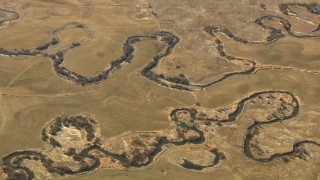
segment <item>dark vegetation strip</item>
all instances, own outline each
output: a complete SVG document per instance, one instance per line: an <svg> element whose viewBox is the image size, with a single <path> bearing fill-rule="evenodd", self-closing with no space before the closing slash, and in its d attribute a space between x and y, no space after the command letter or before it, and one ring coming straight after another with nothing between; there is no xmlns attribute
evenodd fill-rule
<svg viewBox="0 0 320 180"><path fill-rule="evenodd" d="M13 14L15 16L13 18L7 19L0 19L0 27L3 23L12 21L17 20L20 18L20 15L17 13L16 12L4 9L0 9L0 14L1 12Z"/></svg>
<svg viewBox="0 0 320 180"><path fill-rule="evenodd" d="M154 157L162 151L162 146L168 144L173 144L179 146L189 143L200 144L205 141L204 133L200 130L194 127L191 127L183 122L177 122L177 127L181 127L184 131L193 130L197 132L200 137L192 141L186 140L179 142L174 142L169 140L165 137L160 137L154 151L148 155L148 161L145 163L139 163L131 162L123 155L114 154L107 151L100 147L98 142L94 142L94 144L78 153L75 152L75 149L70 149L64 154L72 157L76 161L80 162L81 168L78 170L73 170L66 166L56 166L53 161L44 154L40 152L30 150L30 151L15 152L3 158L3 169L4 173L8 174L8 179L25 179L30 180L35 178L34 172L33 172L22 164L24 160L33 160L40 161L49 173L56 173L62 176L82 173L94 170L100 166L100 159L90 154L91 152L98 151L102 153L106 156L108 156L121 162L122 165L126 167L133 167L138 168L147 166L154 162ZM55 148L60 148L61 146L53 137L61 130L62 126L68 127L72 126L79 130L86 130L86 137L88 141L92 141L95 137L93 126L95 125L95 121L91 119L81 119L81 117L76 117L74 118L57 118L55 122L50 126L50 130L42 131L42 140L51 144ZM89 164L84 161L85 158L93 159L93 163Z"/></svg>
<svg viewBox="0 0 320 180"><path fill-rule="evenodd" d="M299 146L300 147L305 144L312 144L320 146L320 144L314 141L305 140L298 142L293 145L293 150L288 152L281 153L277 153L272 155L268 158L258 158L254 157L251 151L251 142L256 133L255 129L261 126L266 124L270 124L282 122L293 118L297 116L299 112L299 102L296 97L292 94L288 92L284 91L265 91L261 92L257 92L245 98L238 102L235 111L228 115L228 119L224 120L209 118L205 118L197 117L197 110L194 108L176 108L171 112L170 116L173 120L178 121L177 113L180 111L187 111L190 115L192 121L198 120L203 121L207 123L213 122L222 123L234 122L242 112L244 109L245 103L263 94L270 93L285 93L291 96L295 105L293 112L291 115L284 118L277 118L266 121L256 121L247 129L247 133L245 137L243 146L244 154L248 157L257 161L264 162L269 162L275 159L280 158L287 156L292 156L300 152Z"/></svg>
<svg viewBox="0 0 320 180"><path fill-rule="evenodd" d="M283 14L284 13L286 15L290 15L289 12L291 12L290 9L290 7L294 6L298 6L306 8L310 13L320 15L320 9L317 8L317 6L320 6L317 2L311 3L300 3L297 2L293 3L287 3L279 4L279 8Z"/></svg>
<svg viewBox="0 0 320 180"><path fill-rule="evenodd" d="M189 112L192 121L200 121L209 122L226 123L235 121L244 109L245 103L260 96L258 95L277 93L284 93L290 95L292 99L293 112L288 116L280 118L276 117L267 121L255 121L247 130L243 146L244 154L251 159L262 162L267 162L287 156L293 156L300 151L299 147L305 144L312 144L320 146L317 142L307 140L299 142L293 145L293 150L288 152L274 154L267 158L257 158L252 155L251 148L251 141L255 135L255 129L259 126L276 123L288 120L298 115L299 111L299 103L296 97L290 93L283 91L265 91L261 92L257 92L239 101L234 111L228 115L228 119L224 120L209 118L201 118L197 117L198 111L194 108L179 108L172 110L170 116L174 123L185 132L192 130L197 132L200 137L192 141L186 140L176 142L168 139L165 137L159 137L157 144L153 152L147 155L148 157L148 161L144 163L137 162L130 162L125 155L120 155L109 152L100 147L97 142L78 153L71 149L67 152L65 154L72 157L76 161L80 162L81 166L80 170L72 170L65 166L55 166L53 161L47 158L47 156L37 151L25 151L13 153L3 158L3 171L9 175L8 179L19 176L29 179L34 179L34 173L26 167L22 165L23 160L36 160L41 161L42 165L46 168L49 173L57 173L61 175L69 175L82 173L94 170L100 166L100 159L91 154L92 152L97 151L103 153L103 154L119 161L124 167L133 167L137 168L147 166L154 162L155 156L161 152L163 145L172 144L179 146L184 145L188 143L201 144L205 142L204 132L202 131L194 125L189 125L178 118L177 113L180 111L185 111ZM86 131L86 137L88 141L92 141L95 137L95 129L93 128L96 123L93 119L77 121L71 118L62 119L58 118L50 127L50 129L45 137L42 132L43 140L52 144L56 148L60 148L49 140L53 137L61 130L62 125L68 127L72 126L80 130L82 129ZM213 150L210 152L216 155L214 162L209 166L197 165L187 160L180 166L190 169L199 170L216 165L218 164L223 157L217 150ZM82 160L86 158L92 159L92 163L89 164Z"/></svg>
<svg viewBox="0 0 320 180"><path fill-rule="evenodd" d="M220 153L219 153L218 149L212 149L214 150L210 150L210 154L211 152L215 157L212 163L211 164L206 166L195 164L189 160L185 159L182 160L185 161L181 164L180 165L185 168L187 169L198 170L202 170L206 168L213 167L215 166L223 159L224 155L223 155Z"/></svg>
<svg viewBox="0 0 320 180"><path fill-rule="evenodd" d="M318 5L320 8L320 5L317 3L309 3L311 4L305 3L287 3L283 4L279 4L279 7L280 11L286 15L292 16L292 14L293 14L305 20L309 21L313 23L319 24L317 28L316 28L311 32L315 32L320 31L320 26L319 22L314 21L303 17L298 16L298 15L290 10L290 7L302 7L306 8L308 12L313 14L320 15L320 9L317 8Z"/></svg>
<svg viewBox="0 0 320 180"><path fill-rule="evenodd" d="M105 69L98 74L92 77L86 77L70 70L63 66L64 56L65 52L74 48L82 46L82 44L78 42L72 44L69 49L52 54L48 54L43 51L60 43L58 35L61 31L65 30L68 25L52 32L53 37L51 41L35 48L35 50L28 50L24 49L11 51L0 48L0 54L11 56L41 56L46 57L52 60L53 68L57 75L63 78L82 86L100 83L108 78L113 73L121 69L124 65L132 62L135 49L133 45L138 42L146 40L155 40L164 42L166 46L164 53L157 54L152 59L141 71L142 76L162 86L178 90L189 91L206 88L218 83L232 76L239 75L249 75L256 71L256 61L247 59L235 57L227 54L224 49L223 43L217 36L218 33L222 33L235 41L245 44L261 44L274 42L285 36L281 29L265 24L265 21L275 20L279 20L287 33L298 38L319 38L319 36L305 35L297 35L293 32L291 23L282 17L269 15L258 18L255 22L257 24L264 29L270 32L266 39L266 42L257 42L248 40L234 35L229 29L212 26L205 27L204 30L214 38L219 56L231 62L235 60L244 61L246 66L251 68L242 71L227 73L220 78L212 82L204 84L198 84L190 82L183 74L175 77L167 77L162 74L157 74L152 71L158 64L161 59L166 57L171 54L173 49L180 42L180 38L168 32L158 32L150 35L134 36L129 36L123 45L123 55L112 61L110 67ZM301 6L307 8L310 13L319 14L319 10L316 3L307 4L301 3L287 4L280 4L279 7L284 14L288 14L289 10L289 6ZM74 28L81 28L88 32L88 28L84 25L80 23L73 23Z"/></svg>

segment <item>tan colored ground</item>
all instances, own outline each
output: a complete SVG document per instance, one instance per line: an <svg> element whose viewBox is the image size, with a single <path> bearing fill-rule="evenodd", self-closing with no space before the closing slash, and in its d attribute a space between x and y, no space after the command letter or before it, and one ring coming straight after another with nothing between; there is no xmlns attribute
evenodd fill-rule
<svg viewBox="0 0 320 180"><path fill-rule="evenodd" d="M138 168L125 165L115 159L98 152L90 152L100 158L101 166L95 170L81 174L61 176L47 171L38 161L24 160L23 165L32 169L38 179L159 179L320 179L320 146L305 143L301 148L307 151L308 155L301 157L297 154L274 159L269 162L260 162L245 155L243 147L248 128L256 121L265 121L276 116L275 112L288 117L292 112L289 107L297 105L291 102L291 96L274 93L269 94L286 99L270 101L264 97L248 101L234 122L213 122L209 124L190 121L188 113L180 115L178 120L204 132L206 141L199 144L192 143L191 139L196 138L198 134L192 130L182 130L174 123L170 114L174 108L195 108L200 113L221 120L227 119L241 100L257 92L277 91L286 92L297 98L299 107L299 114L285 121L261 125L257 128L259 132L252 140L252 152L254 157L267 158L275 154L292 151L295 143L307 140L320 144L320 74L319 31L311 32L320 23L320 15L312 14L304 8L296 7L292 9L298 16L284 15L278 8L278 3L292 3L288 0L277 1L247 0L236 1L230 0L219 1L201 0L15 0L0 1L0 8L16 12L21 16L18 20L3 23L0 28L0 47L8 50L21 49L33 49L51 40L51 32L70 23L78 22L86 25L89 31L73 28L59 33L61 44L44 51L51 54L67 48L74 42L82 42L82 46L65 52L63 66L84 76L93 76L110 66L111 62L122 55L122 45L130 35L147 35L160 31L167 31L179 37L180 41L169 56L162 58L153 72L170 77L182 74L193 84L205 84L218 80L226 73L244 71L245 67L240 63L232 63L219 55L214 38L203 30L209 25L227 28L236 36L243 37L250 41L264 42L269 33L253 22L258 18L267 15L272 15L284 18L292 24L292 30L299 35L306 34L316 36L311 38L298 38L288 34L277 21L266 22L270 26L280 28L285 36L274 43L253 45L236 42L222 33L218 33L217 37L221 40L227 54L239 58L256 61L257 71L249 75L238 75L227 78L218 83L195 92L181 91L160 86L154 82L141 76L140 72L156 54L164 51L164 44L156 40L146 40L134 44L135 51L132 63L124 66L105 80L97 84L81 86L60 77L54 72L51 60L42 56L30 57L26 56L12 57L0 55L0 157L5 157L14 152L28 150L40 151L55 161L57 165L66 165L76 170L81 166L70 157L63 154L61 149L53 147L41 140L41 130L56 117L75 114L88 114L98 123L96 136L101 138L100 146L106 151L125 156L131 162L146 162L149 157L140 155L150 154L154 149L160 137L167 137L170 142L162 146L163 151L159 152L150 164ZM77 152L87 146L92 146L93 142L86 144L85 133L72 128L66 128L55 138L60 142L66 142L66 148L76 147ZM209 167L198 171L181 167L185 158L195 164ZM225 158L216 165L211 166L215 155L209 152L216 148ZM14 15L0 11L0 19L11 19ZM6 179L7 175L0 169L0 178ZM171 143L184 140L188 143L181 145ZM91 158L85 158L86 164L94 164ZM317 1L311 0L300 0L301 3L312 3ZM287 103L287 111L280 109ZM260 4L265 4L266 10L261 9ZM197 120L203 116L198 114Z"/></svg>

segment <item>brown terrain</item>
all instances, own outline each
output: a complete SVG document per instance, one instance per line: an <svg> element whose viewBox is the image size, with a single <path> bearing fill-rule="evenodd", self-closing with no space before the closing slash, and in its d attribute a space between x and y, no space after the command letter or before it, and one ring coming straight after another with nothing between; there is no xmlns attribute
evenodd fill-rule
<svg viewBox="0 0 320 180"><path fill-rule="evenodd" d="M0 152L0 179L8 180L57 179L191 179L320 179L320 7L320 3L312 0L291 1L287 0L276 1L250 0L233 1L229 0L60 0L2 0L0 4Z"/></svg>

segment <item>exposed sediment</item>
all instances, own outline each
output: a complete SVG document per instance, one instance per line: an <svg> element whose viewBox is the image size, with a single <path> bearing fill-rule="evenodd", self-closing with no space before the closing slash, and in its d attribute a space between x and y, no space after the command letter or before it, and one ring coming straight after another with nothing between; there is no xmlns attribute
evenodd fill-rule
<svg viewBox="0 0 320 180"><path fill-rule="evenodd" d="M15 152L3 158L2 161L3 170L7 175L7 179L14 177L20 176L26 179L32 179L36 176L34 172L24 164L24 161L40 161L50 174L54 173L62 176L67 175L72 175L91 171L101 167L106 167L116 169L134 169L147 167L153 163L167 145L180 146L190 144L198 145L200 146L206 144L205 132L202 126L215 126L223 128L224 123L229 124L237 121L239 116L245 111L247 104L260 107L263 104L273 109L265 115L259 117L260 119L253 122L247 129L243 144L243 151L244 155L253 160L261 162L268 162L279 158L295 156L301 152L301 146L308 144L320 146L318 142L306 139L295 143L292 150L287 152L273 154L268 158L256 156L252 153L255 149L252 143L252 139L259 134L257 128L264 126L262 125L277 123L289 120L298 115L299 111L299 101L293 94L283 91L274 91L272 90L253 93L234 104L229 106L216 109L209 109L199 106L187 108L176 108L172 110L169 116L170 122L170 127L158 132L130 132L105 140L103 144L100 135L100 129L97 122L87 115L82 114L76 115L61 116L46 124L41 132L42 140L47 143L60 154L71 158L78 163L78 167L72 167L57 165L56 160L46 155L46 151L34 150ZM214 156L213 162L208 165L200 165L186 159L179 165L184 168L201 171L207 168L211 168L228 159L219 149L218 145L209 150ZM253 102L259 102L257 105Z"/></svg>
<svg viewBox="0 0 320 180"><path fill-rule="evenodd" d="M221 156L218 150L216 149L214 149L210 151L215 157L212 163L212 164L206 166L202 165L199 165L192 162L188 160L184 159L184 162L181 164L180 165L185 168L188 169L196 170L200 171L198 170L203 170L203 169L215 166L222 160Z"/></svg>
<svg viewBox="0 0 320 180"><path fill-rule="evenodd" d="M303 7L307 9L310 13L319 15L320 13L319 4L315 2L316 3L303 3L295 2L293 3L287 3L279 4L279 8L283 13L287 15L293 14L295 14L290 11L290 7L298 6L299 7Z"/></svg>
<svg viewBox="0 0 320 180"><path fill-rule="evenodd" d="M51 60L55 72L59 77L82 86L100 83L108 79L110 75L116 72L126 65L132 62L135 50L134 44L141 41L148 40L153 40L162 42L166 44L164 52L156 55L150 61L141 71L141 75L159 85L173 89L185 91L197 91L202 90L218 83L232 76L239 75L249 75L259 70L256 60L247 59L233 56L226 53L223 43L217 35L220 33L224 34L235 41L245 44L265 44L272 43L285 36L284 30L288 34L297 38L320 38L319 36L313 35L302 35L298 34L292 30L292 24L287 20L278 16L268 15L256 19L255 23L259 25L262 28L270 32L264 41L260 42L256 41L251 41L234 35L229 29L212 26L208 26L204 28L204 31L211 35L216 45L217 55L229 62L239 65L243 69L237 71L223 74L216 80L212 82L204 84L199 84L191 82L189 79L182 74L176 77L168 77L163 74L158 74L153 71L159 64L162 59L172 54L174 47L180 42L180 38L169 32L158 32L146 35L129 36L123 45L123 54L118 58L114 60L103 70L98 74L92 77L86 77L63 66L63 62L65 61L64 54L77 47L81 47L84 42L75 42L67 49L59 51L53 54L46 53L47 48L60 44L59 33L69 28L80 28L84 30L90 35L90 31L86 25L79 23L71 23L52 32L52 40L31 50L26 49L16 50L7 50L3 48L0 48L0 54L10 56L41 56ZM319 10L316 8L318 4L308 4L295 3L291 4L280 4L279 6L282 12L287 15L289 6L299 6L306 7L310 13L319 14ZM265 23L267 21L279 21L282 27L283 28L274 27ZM263 69L270 68L275 68L274 66L270 67L264 65Z"/></svg>
<svg viewBox="0 0 320 180"><path fill-rule="evenodd" d="M178 146L190 143L199 144L204 142L203 132L193 127L188 126L182 122L173 123L173 125L169 128L169 132L177 132L169 138L164 133L142 132L137 132L139 138L133 134L129 134L128 138L123 141L130 144L130 149L124 150L125 153L120 153L109 151L101 146L100 137L100 130L97 122L85 114L73 115L58 117L46 124L41 133L42 139L45 142L51 145L52 149L55 149L63 155L73 158L74 161L78 162L80 167L76 168L74 167L60 166L56 165L54 159L50 159L44 152L31 150L15 152L3 158L2 166L3 170L7 175L7 180L19 176L29 180L35 178L35 173L29 168L25 166L23 162L26 160L31 161L40 161L49 173L54 173L62 176L82 173L94 170L102 165L101 164L100 158L111 158L113 162L118 161L121 168L142 168L148 166L154 162L154 158L162 151L162 145L171 144ZM193 136L188 136L188 132L194 132L197 134ZM150 138L154 139L150 142L143 141ZM103 157L98 157L97 153L101 155ZM85 136L81 136L84 132ZM117 140L122 139L118 137ZM71 141L72 138L76 138Z"/></svg>
<svg viewBox="0 0 320 180"><path fill-rule="evenodd" d="M242 114L246 104L251 101L255 99L259 99L266 102L268 104L273 105L272 101L276 100L280 103L276 106L280 106L276 110L267 116L262 119L254 121L247 129L246 135L244 139L243 148L243 152L247 157L257 161L264 162L269 162L276 159L293 156L299 152L299 148L305 144L312 144L320 147L318 142L309 140L305 140L297 142L293 145L292 151L280 153L276 153L271 155L267 158L263 157L258 157L254 156L252 152L255 146L253 145L252 140L255 136L259 134L258 131L259 127L263 127L265 125L287 121L295 117L299 114L299 102L297 98L292 94L284 91L264 91L262 92L257 92L243 99L234 105L215 110L211 110L204 108L200 107L182 108L177 108L171 111L170 117L174 120L183 119L187 119L184 121L191 123L197 127L201 124L206 124L211 125L211 123L215 123L219 126L225 123L231 123L237 120L240 114ZM187 118L184 118L187 116L185 114L188 114ZM181 114L184 114L182 117Z"/></svg>
<svg viewBox="0 0 320 180"><path fill-rule="evenodd" d="M0 12L13 14L13 17L8 19L0 19L0 26L7 22L9 22L17 20L21 17L20 16L17 12L9 10L4 9L0 9Z"/></svg>
<svg viewBox="0 0 320 180"><path fill-rule="evenodd" d="M128 132L106 140L101 137L99 123L89 116L83 114L62 116L48 122L41 131L41 138L49 149L28 150L15 152L3 157L1 165L6 179L25 179L29 180L37 178L37 173L29 165L38 161L46 170L47 175L57 174L61 176L80 174L107 167L111 169L136 169L148 167L155 162L157 157L167 148L192 144L196 146L205 145L207 140L205 127L217 126L222 129L224 124L231 124L237 121L249 103L255 105L253 101L258 100L275 108L260 116L244 129L246 133L241 141L243 156L254 161L266 163L275 160L290 157L302 157L309 152L301 147L305 145L313 145L320 148L320 143L316 141L307 139L295 142L290 151L273 153L269 157L261 156L256 152L258 148L254 145L253 140L259 133L259 127L291 120L299 114L300 103L297 97L291 93L284 91L269 90L250 94L236 103L229 106L216 109L210 109L199 106L173 108L169 115L170 127L156 132ZM63 79L82 86L100 83L108 79L110 75L134 61L135 44L142 41L149 40L159 41L165 44L165 50L154 56L140 72L142 77L146 78L161 86L178 90L189 91L202 90L222 81L231 76L252 74L259 69L255 60L237 57L227 54L223 44L218 34L224 34L235 41L245 44L265 44L272 43L288 35L298 38L319 38L319 36L297 33L292 30L292 24L284 18L270 15L257 18L255 23L271 33L261 42L248 40L234 35L229 29L212 26L208 26L203 29L213 38L216 45L217 55L229 62L237 64L244 68L241 71L223 74L218 80L205 84L192 83L184 74L174 77L168 77L162 74L158 74L153 71L162 59L172 54L175 47L180 41L179 37L169 32L158 32L145 35L131 36L127 38L123 45L123 54L98 74L92 77L87 77L72 71L63 66L65 54L71 50L82 46L87 40L72 43L68 48L54 53L47 53L49 49L60 44L59 34L69 28L80 28L87 32L88 36L91 35L88 27L81 23L71 23L52 32L52 39L48 42L31 49L11 50L0 48L0 55L11 56L40 56L49 59L52 63L55 73ZM208 150L215 157L209 165L200 165L186 158L178 165L184 168L199 171L214 167L229 159L220 152L219 144L217 146ZM291 3L278 5L284 15L291 15L290 6L296 6L304 7L312 14L320 14L317 4ZM66 161L72 161L74 165L59 165L57 156ZM282 27L275 27L267 24L266 21L278 21ZM19 18L18 13L16 18L0 21L0 25L5 22L14 20ZM48 155L48 151L54 152L55 156ZM0 9L0 11L12 13L13 12ZM314 31L320 30L318 26Z"/></svg>

